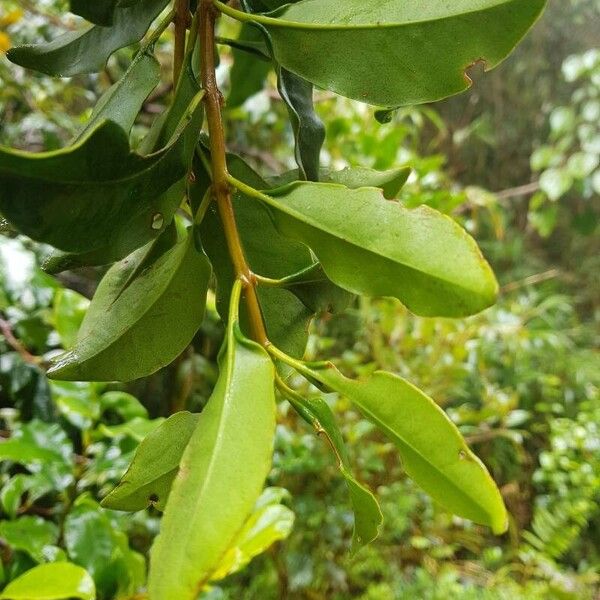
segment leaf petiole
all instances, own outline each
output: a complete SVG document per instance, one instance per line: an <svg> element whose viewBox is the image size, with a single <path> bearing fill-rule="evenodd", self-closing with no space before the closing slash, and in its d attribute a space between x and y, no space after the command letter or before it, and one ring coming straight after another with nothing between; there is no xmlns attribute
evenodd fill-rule
<svg viewBox="0 0 600 600"><path fill-rule="evenodd" d="M159 23L153 32L142 42L141 46L140 51L144 51L156 43L172 22L175 16L175 10L171 9Z"/></svg>
<svg viewBox="0 0 600 600"><path fill-rule="evenodd" d="M321 265L317 261L311 265L295 273L280 279L275 279L259 275L255 273L254 277L259 284L271 287L286 287L293 284L307 284L319 281L318 279L311 280L306 278L306 276L318 271Z"/></svg>

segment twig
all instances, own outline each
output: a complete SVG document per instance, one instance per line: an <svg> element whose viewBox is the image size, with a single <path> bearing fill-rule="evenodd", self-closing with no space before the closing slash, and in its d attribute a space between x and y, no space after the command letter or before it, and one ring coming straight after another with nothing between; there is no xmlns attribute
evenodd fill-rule
<svg viewBox="0 0 600 600"><path fill-rule="evenodd" d="M525 196L530 195L536 192L540 189L539 183L540 182L536 181L516 187L493 193L500 200L507 200L516 197Z"/></svg>
<svg viewBox="0 0 600 600"><path fill-rule="evenodd" d="M41 362L40 358L35 356L28 351L25 347L15 336L9 323L5 320L0 318L0 331L6 340L9 346L19 354L23 361L32 364L37 365Z"/></svg>
<svg viewBox="0 0 600 600"><path fill-rule="evenodd" d="M561 275L561 270L554 268L547 271L529 276L521 280L509 283L501 288L501 293L508 293L531 285L535 285L558 277Z"/></svg>
<svg viewBox="0 0 600 600"><path fill-rule="evenodd" d="M175 13L174 17L175 33L174 53L173 74L173 83L175 87L179 79L185 56L185 50L186 34L189 23L189 0L175 0Z"/></svg>
<svg viewBox="0 0 600 600"><path fill-rule="evenodd" d="M244 298L248 312L252 336L254 340L267 347L269 343L256 290L256 283L245 256L236 223L232 202L226 158L225 138L221 110L222 96L216 82L215 21L218 14L213 5L212 0L201 0L198 7L200 19L201 76L205 95L206 115L209 131L212 168L212 187L223 226L229 252L237 277L243 284L245 293Z"/></svg>

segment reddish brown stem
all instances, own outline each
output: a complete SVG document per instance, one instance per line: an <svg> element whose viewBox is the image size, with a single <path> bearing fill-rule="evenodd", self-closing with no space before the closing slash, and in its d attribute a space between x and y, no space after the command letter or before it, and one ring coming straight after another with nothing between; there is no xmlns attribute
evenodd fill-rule
<svg viewBox="0 0 600 600"><path fill-rule="evenodd" d="M222 97L216 81L215 21L218 14L210 0L201 0L199 5L200 17L201 76L205 95L205 102L210 141L213 184L213 191L225 233L228 249L237 277L242 281L244 288L244 297L250 322L251 334L255 341L265 346L269 344L256 291L256 283L245 257L235 218L231 197L226 160L226 150L221 108Z"/></svg>

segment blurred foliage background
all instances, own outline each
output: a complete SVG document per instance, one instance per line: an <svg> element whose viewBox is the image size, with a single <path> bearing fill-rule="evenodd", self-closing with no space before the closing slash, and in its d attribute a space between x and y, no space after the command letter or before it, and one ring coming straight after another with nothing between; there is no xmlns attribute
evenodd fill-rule
<svg viewBox="0 0 600 600"><path fill-rule="evenodd" d="M411 205L426 203L454 216L476 237L494 267L503 288L498 304L480 315L460 321L416 318L393 300L366 300L337 315L323 315L313 324L309 357L337 356L340 369L357 377L383 367L416 382L446 409L499 484L512 518L508 534L500 537L442 511L407 480L392 448L338 396L328 398L343 426L357 473L380 497L386 521L380 539L353 557L349 552L353 516L330 449L282 402L274 465L269 484L289 491L278 496L297 516L290 536L203 596L212 600L242 600L549 599L594 599L600 597L600 329L600 38L599 0L554 1L531 35L506 63L487 75L474 68L471 92L436 105L400 110L387 125L376 122L371 108L317 91L318 110L328 127L323 162L339 167L359 165L383 169L407 163L414 170L400 200ZM179 409L201 410L214 384L222 330L213 306L192 346L169 368L128 386L50 383L44 376L44 362L71 343L99 276L93 268L51 279L39 268L47 251L10 232L0 223L0 448L0 583L6 583L37 564L67 558L89 570L102 598L136 598L143 587L147 553L158 528L160 513L151 510L133 515L104 510L98 504L124 472L139 441L166 416ZM24 72L0 55L0 144L36 151L61 148L87 118L95 101L125 70L132 52L120 51L101 74L64 80ZM271 73L267 87L241 104L232 101L226 115L230 148L246 155L265 176L292 167L292 134ZM0 0L0 54L13 44L49 39L76 24L64 0ZM157 51L165 67L164 83L148 99L133 135L141 137L172 91L167 78L173 40L167 32ZM218 73L226 92L233 58L226 49ZM289 510L275 526L283 538L290 527Z"/></svg>

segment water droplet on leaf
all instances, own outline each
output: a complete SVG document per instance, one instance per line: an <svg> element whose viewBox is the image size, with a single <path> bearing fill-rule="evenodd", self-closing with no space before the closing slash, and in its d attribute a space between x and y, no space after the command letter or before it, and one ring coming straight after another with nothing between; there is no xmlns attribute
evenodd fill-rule
<svg viewBox="0 0 600 600"><path fill-rule="evenodd" d="M158 230L162 229L164 222L164 218L162 214L160 213L155 213L157 214L153 215L152 222L152 229L157 230Z"/></svg>

